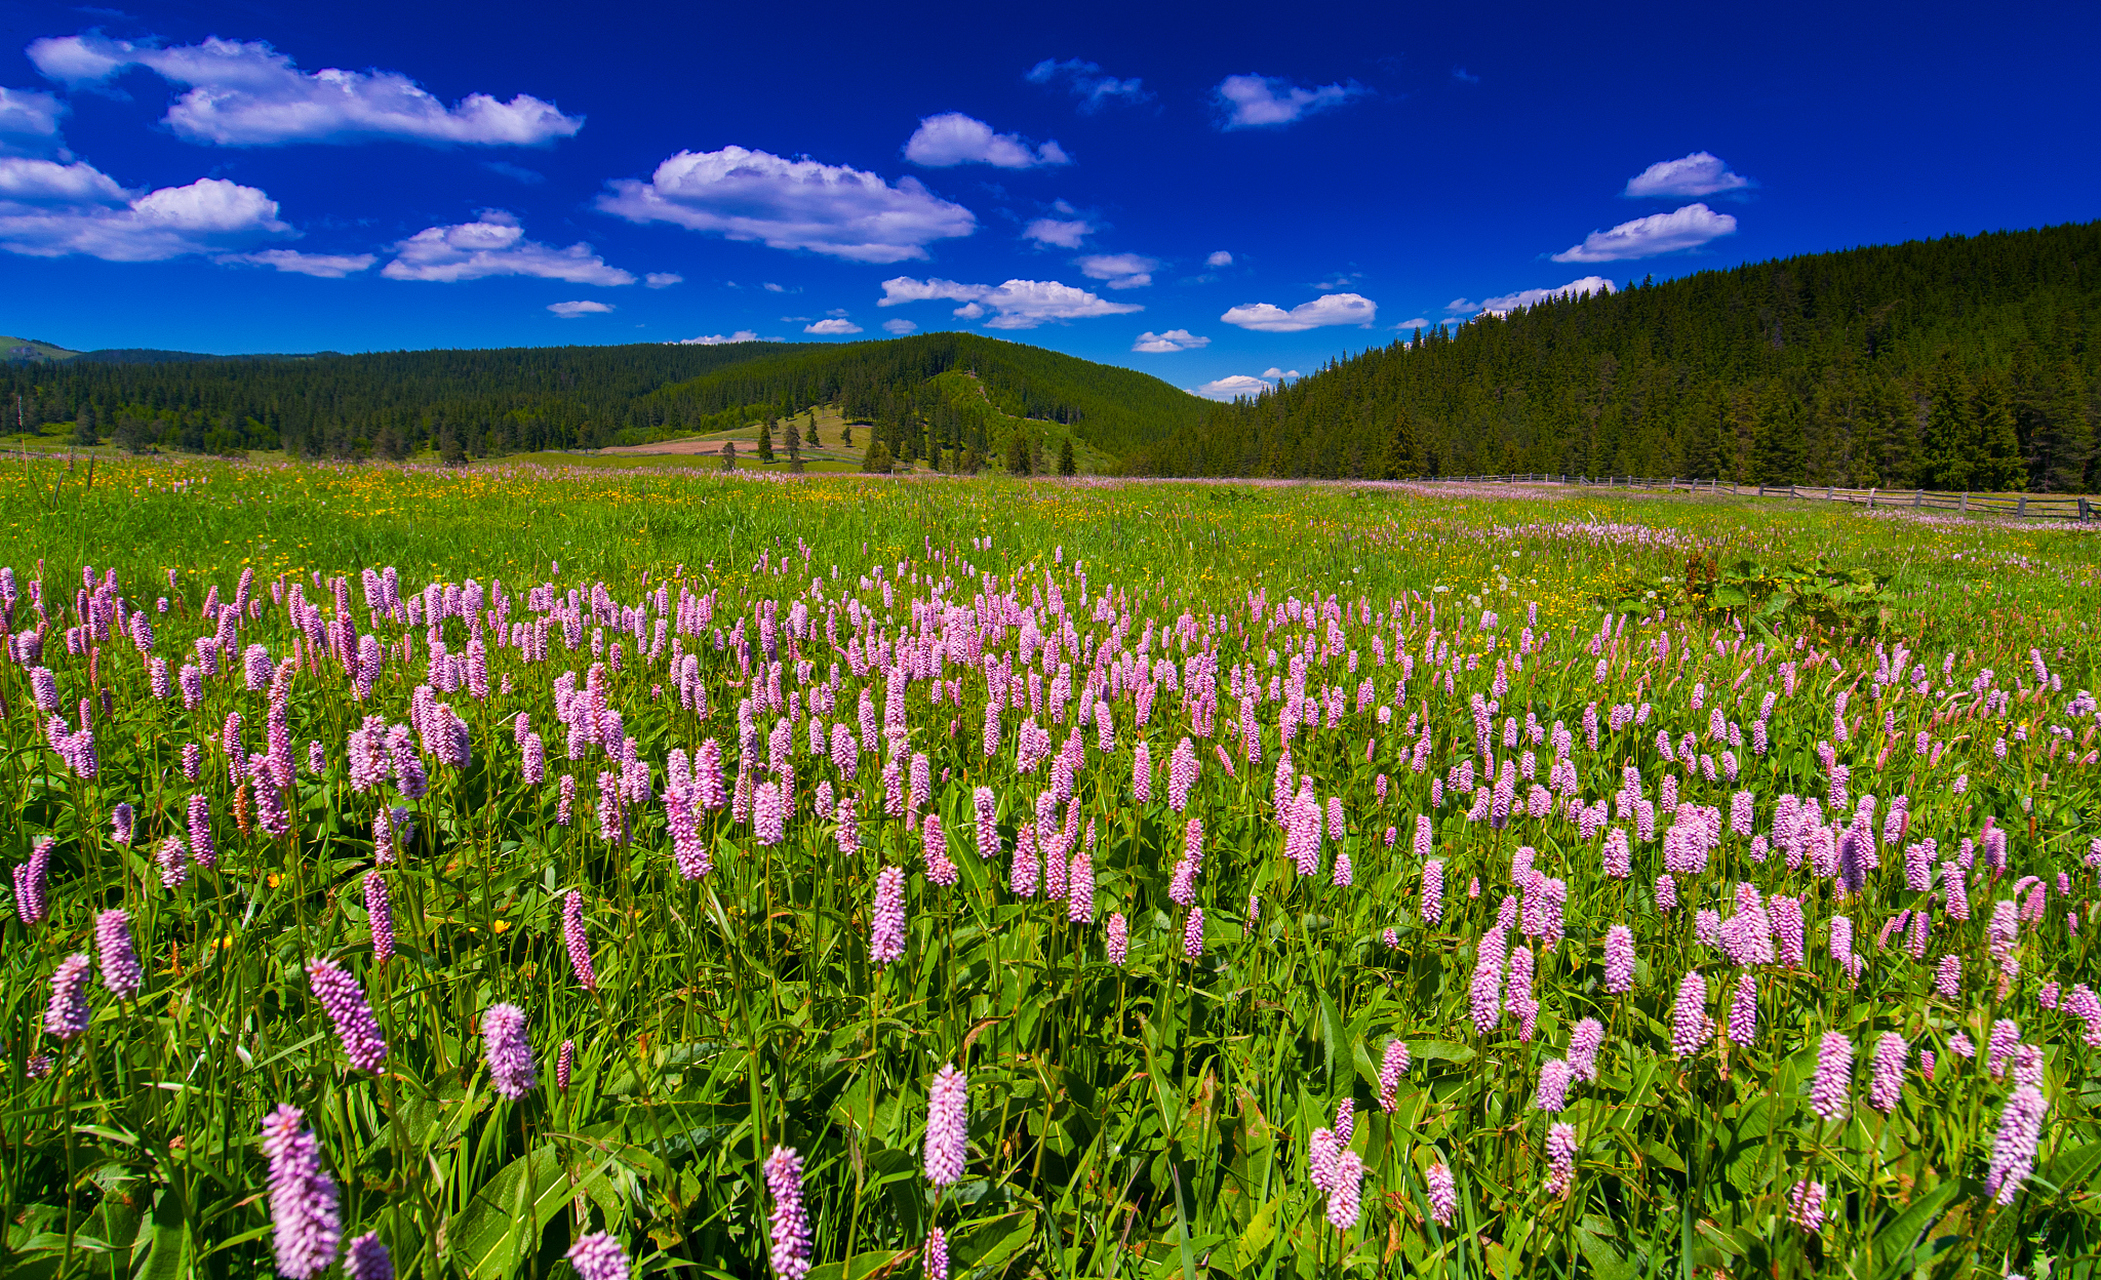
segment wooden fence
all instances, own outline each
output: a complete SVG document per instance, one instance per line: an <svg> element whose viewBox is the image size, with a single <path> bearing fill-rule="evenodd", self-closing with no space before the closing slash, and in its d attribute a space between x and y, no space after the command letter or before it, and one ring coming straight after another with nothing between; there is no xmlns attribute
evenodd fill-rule
<svg viewBox="0 0 2101 1280"><path fill-rule="evenodd" d="M1742 486L1732 483L1727 490L1735 495L1843 502L1871 507L1902 507L2001 517L2090 521L2101 519L2101 499L2077 495L1984 494L1880 489L1853 489L1834 486ZM1593 477L1535 473L1529 474L1430 477L1430 483L1556 484L1719 493L1724 489L1718 480L1669 479L1623 476Z"/></svg>

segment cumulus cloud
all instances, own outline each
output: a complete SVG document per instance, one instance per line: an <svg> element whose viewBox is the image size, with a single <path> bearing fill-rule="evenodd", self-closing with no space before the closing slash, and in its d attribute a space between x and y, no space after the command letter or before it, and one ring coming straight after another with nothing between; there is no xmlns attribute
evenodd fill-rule
<svg viewBox="0 0 2101 1280"><path fill-rule="evenodd" d="M984 327L995 329L1030 329L1046 323L1143 311L1141 305L1113 303L1085 290L1054 281L1012 279L998 286L962 283L936 278L922 281L905 276L883 281L884 296L877 303L884 307L919 301L940 299L963 303L951 313L960 318L973 320L992 315Z"/></svg>
<svg viewBox="0 0 2101 1280"><path fill-rule="evenodd" d="M1756 185L1752 180L1730 171L1723 160L1705 151L1698 151L1679 159L1657 162L1629 180L1622 194L1630 198L1673 197L1702 197L1748 188Z"/></svg>
<svg viewBox="0 0 2101 1280"><path fill-rule="evenodd" d="M1455 313L1505 315L1512 311L1524 309L1554 298L1612 293L1616 291L1612 281L1602 276L1587 276L1555 288L1536 288L1488 298L1478 303L1463 298L1454 300L1447 309Z"/></svg>
<svg viewBox="0 0 2101 1280"><path fill-rule="evenodd" d="M1407 333L1419 328L1431 328L1431 322L1426 318L1419 318L1403 321L1392 327L1397 331Z"/></svg>
<svg viewBox="0 0 2101 1280"><path fill-rule="evenodd" d="M1318 327L1351 324L1368 326L1375 320L1377 303L1361 295L1353 293L1331 293L1286 311L1270 303L1243 304L1231 308L1220 317L1224 322L1259 332L1278 333L1299 332Z"/></svg>
<svg viewBox="0 0 2101 1280"><path fill-rule="evenodd" d="M1144 332L1139 335L1131 350L1140 353L1165 354L1200 349L1209 345L1211 338L1195 335L1185 329L1172 329L1162 333Z"/></svg>
<svg viewBox="0 0 2101 1280"><path fill-rule="evenodd" d="M393 71L325 69L306 73L267 43L208 39L197 45L165 47L88 35L38 39L27 46L30 59L46 77L73 85L101 82L131 66L142 66L188 90L172 104L162 122L189 141L238 146L391 138L432 144L537 145L576 134L584 118L565 115L552 104L522 93L503 103L488 94L470 94L450 108L406 76Z"/></svg>
<svg viewBox="0 0 2101 1280"><path fill-rule="evenodd" d="M1214 102L1222 113L1221 127L1230 130L1288 125L1308 115L1337 107L1370 91L1354 81L1309 88L1279 77L1248 74L1228 76L1213 89Z"/></svg>
<svg viewBox="0 0 2101 1280"><path fill-rule="evenodd" d="M615 180L597 202L599 209L638 223L661 221L742 241L758 241L776 249L800 249L848 260L883 264L928 257L925 246L938 239L971 235L977 222L970 210L935 196L915 178L905 177L893 186L874 173L728 146L713 152L682 151L659 166L649 181Z"/></svg>
<svg viewBox="0 0 2101 1280"><path fill-rule="evenodd" d="M602 302L587 300L550 303L546 309L562 319L572 319L587 315L608 313L614 310L613 306Z"/></svg>
<svg viewBox="0 0 2101 1280"><path fill-rule="evenodd" d="M1074 262L1088 278L1105 281L1110 289L1125 289L1150 285L1152 281L1150 273L1161 265L1160 260L1134 254L1085 255Z"/></svg>
<svg viewBox="0 0 2101 1280"><path fill-rule="evenodd" d="M1081 112L1092 113L1115 101L1134 103L1150 100L1153 95L1143 89L1141 79L1136 77L1125 79L1104 73L1098 63L1075 58L1062 61L1044 58L1024 76L1030 83L1043 84L1063 83L1078 99Z"/></svg>
<svg viewBox="0 0 2101 1280"><path fill-rule="evenodd" d="M77 204L111 204L126 201L131 194L115 181L85 162L65 164L50 160L27 158L0 158L0 201Z"/></svg>
<svg viewBox="0 0 2101 1280"><path fill-rule="evenodd" d="M337 279L368 270L378 258L372 254L341 255L311 254L289 249L270 249L251 253L222 255L214 260L224 265L250 265L271 267L280 272L329 279Z"/></svg>
<svg viewBox="0 0 2101 1280"><path fill-rule="evenodd" d="M881 327L887 332L895 336L904 336L917 331L920 327L914 322L901 318L894 318L883 322Z"/></svg>
<svg viewBox="0 0 2101 1280"><path fill-rule="evenodd" d="M644 284L651 289L660 289L683 283L684 277L678 273L660 272L651 272L644 275Z"/></svg>
<svg viewBox="0 0 2101 1280"><path fill-rule="evenodd" d="M60 257L79 254L120 262L158 261L187 255L238 252L262 240L298 234L277 217L279 205L261 190L222 179L200 179L184 186L161 188L136 195L90 165L14 157L0 159L0 249L27 256Z"/></svg>
<svg viewBox="0 0 2101 1280"><path fill-rule="evenodd" d="M909 161L927 167L949 167L976 162L1002 168L1019 169L1069 164L1070 160L1054 140L1038 146L1017 135L995 133L990 125L958 111L924 117L904 148Z"/></svg>
<svg viewBox="0 0 2101 1280"><path fill-rule="evenodd" d="M1229 376L1186 389L1195 395L1219 401L1228 401L1244 397L1252 397L1273 389L1273 383L1259 377L1244 374Z"/></svg>
<svg viewBox="0 0 2101 1280"><path fill-rule="evenodd" d="M1230 252L1222 250L1212 252L1206 259L1206 266L1214 269L1232 266L1234 259Z"/></svg>
<svg viewBox="0 0 2101 1280"><path fill-rule="evenodd" d="M1695 203L1666 214L1656 214L1619 224L1608 231L1593 231L1582 243L1552 257L1553 261L1565 263L1596 263L1648 257L1691 249L1736 231L1738 221L1731 215L1715 212L1703 203Z"/></svg>
<svg viewBox="0 0 2101 1280"><path fill-rule="evenodd" d="M716 334L698 336L677 341L676 345L701 345L705 346L733 344L757 341L758 337L755 331L746 329L736 331L728 335Z"/></svg>
<svg viewBox="0 0 2101 1280"><path fill-rule="evenodd" d="M829 318L806 325L803 332L816 335L835 336L857 334L863 332L862 327L842 318Z"/></svg>
<svg viewBox="0 0 2101 1280"><path fill-rule="evenodd" d="M42 91L15 89L0 86L0 154L15 151L45 149L58 141L58 121L68 108L53 95Z"/></svg>
<svg viewBox="0 0 2101 1280"><path fill-rule="evenodd" d="M1090 222L1080 219L1064 220L1052 218L1039 218L1029 223L1023 233L1024 237L1035 241L1042 246L1075 249L1079 248L1083 239L1094 231L1094 227Z"/></svg>
<svg viewBox="0 0 2101 1280"><path fill-rule="evenodd" d="M502 211L487 210L474 222L445 226L432 226L390 247L395 256L382 270L382 276L399 280L454 282L497 276L524 276L563 280L570 283L603 286L629 285L635 282L633 274L605 263L585 242L561 249L526 239L516 217Z"/></svg>
<svg viewBox="0 0 2101 1280"><path fill-rule="evenodd" d="M1302 375L1297 370L1284 370L1274 365L1263 373L1262 377L1272 379L1296 379Z"/></svg>

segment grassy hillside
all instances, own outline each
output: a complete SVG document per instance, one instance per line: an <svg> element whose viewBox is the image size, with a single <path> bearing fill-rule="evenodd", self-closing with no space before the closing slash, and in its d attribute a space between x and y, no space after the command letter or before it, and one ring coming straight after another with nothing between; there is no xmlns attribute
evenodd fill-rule
<svg viewBox="0 0 2101 1280"><path fill-rule="evenodd" d="M874 425L899 456L930 457L936 448L972 448L984 455L1002 454L1017 431L1037 437L1054 449L1066 439L1106 464L1200 421L1207 403L1150 375L975 334L939 333L786 353L738 364L664 389L653 397L669 419L690 419L757 406L786 415L818 405L838 403L849 417Z"/></svg>

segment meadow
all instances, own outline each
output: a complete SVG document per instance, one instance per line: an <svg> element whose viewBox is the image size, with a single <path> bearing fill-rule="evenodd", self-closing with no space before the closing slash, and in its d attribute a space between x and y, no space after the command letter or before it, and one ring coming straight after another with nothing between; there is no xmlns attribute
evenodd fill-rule
<svg viewBox="0 0 2101 1280"><path fill-rule="evenodd" d="M2101 706L2101 540L2082 530L1766 500L1446 486L880 480L507 464L445 469L17 456L0 463L0 788L12 801L0 962L0 1205L7 1276L1129 1276L2093 1276L2101 1249L2101 963ZM1859 602L1761 612L1729 593L1811 566L1861 573Z"/></svg>

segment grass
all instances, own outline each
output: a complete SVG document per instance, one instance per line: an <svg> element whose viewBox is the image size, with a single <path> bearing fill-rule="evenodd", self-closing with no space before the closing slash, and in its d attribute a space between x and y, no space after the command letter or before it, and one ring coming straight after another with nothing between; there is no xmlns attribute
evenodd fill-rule
<svg viewBox="0 0 2101 1280"><path fill-rule="evenodd" d="M0 1028L11 1078L0 1112L0 1207L11 1274L263 1274L273 1263L261 1117L292 1104L341 1192L342 1237L377 1232L404 1276L565 1276L574 1240L610 1231L642 1274L761 1275L774 1208L759 1167L776 1145L800 1151L818 1280L912 1272L939 1227L956 1276L1299 1275L2085 1274L2096 1248L2095 1039L2069 993L2096 982L2093 841L2101 832L2093 711L2101 542L2075 529L1834 510L1824 503L1407 486L1247 486L737 475L604 458L433 469L104 458L0 463L0 564L13 566L12 633L47 621L38 658L0 666L0 785L18 818L0 837L11 866L51 839L46 918L10 910L0 960ZM1876 635L1813 633L1771 650L1691 611L1604 617L1597 602L1710 554L1779 563L1818 556L1887 576L1894 614ZM86 1034L63 1040L43 1029L53 971L120 908L145 970L135 998L92 985ZM1804 955L1736 964L1708 939L1744 897L1802 903ZM303 967L320 956L353 974L388 1045L378 1073L351 1067ZM922 1169L930 1081L948 1063L968 1074L967 1158L960 1181L933 1188ZM1984 1187L2010 1098L2032 1079L2049 1105L2030 1173L2002 1206ZM497 1094L478 1028L495 1002L524 1010L540 1081L516 1100ZM352 775L349 740L371 715L398 725L429 786ZM1052 849L1093 876L1091 911L1015 889L1017 849ZM110 612L117 596L152 626L150 654L179 668L225 628L218 673L156 697L147 658ZM1597 1070L1551 1115L1532 1103L1583 1018L1603 1027ZM902 955L871 957L875 882L885 866L904 870ZM1828 865L1865 795L1878 865L1848 894ZM1850 1044L1843 1116L1811 1108L1820 1042L1834 1032ZM1356 1214L1309 1181L1314 1151L1346 1149L1364 1170ZM217 864L159 859L196 795L204 798ZM1882 1037L1904 1040L1901 1095L1885 1111L1867 1086ZM362 698L328 627L376 636L378 663ZM1607 978L1603 937L1616 924L1635 933L1631 990ZM1485 967L1516 1006L1483 1029L1470 995ZM376 877L392 903L393 957L382 961L367 896ZM1512 769L1512 819L1461 781ZM374 818L398 805L415 830L389 862ZM1546 1185L1554 1124L1575 1144L1566 1188ZM575 965L562 914L574 890L594 984ZM1744 976L1758 993L1757 1033L1727 1030ZM718 750L725 804L681 775ZM427 619L451 590L505 613ZM1700 805L1720 810L1719 838L1687 864ZM1019 755L1025 721L1078 767ZM1167 763L1186 738L1198 767L1185 801ZM1999 1020L2035 1052L1988 1064ZM1906 911L1932 919L1919 957L1893 922ZM751 813L793 781L779 835ZM1425 911L1425 856L1443 870L1442 912ZM116 582L75 610L84 565ZM1676 1009L1688 972L1706 979L1690 1023ZM1804 1183L1823 1187L1824 1222L1793 1207ZM1596 830L1565 815L1569 795L1606 812ZM455 716L472 748L463 764L442 743ZM1823 835L1782 815L1814 797ZM39 710L33 665L50 669L58 697ZM1607 871L1611 840L1629 840L1629 875ZM1383 1089L1390 1043L1414 1064ZM519 714L547 756L534 781ZM1177 886L1195 820L1202 863ZM268 759L274 706L290 760ZM399 604L363 580L394 569ZM223 612L251 570L248 613Z"/></svg>

